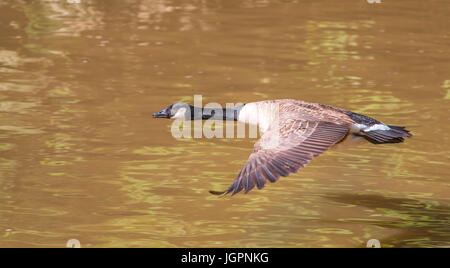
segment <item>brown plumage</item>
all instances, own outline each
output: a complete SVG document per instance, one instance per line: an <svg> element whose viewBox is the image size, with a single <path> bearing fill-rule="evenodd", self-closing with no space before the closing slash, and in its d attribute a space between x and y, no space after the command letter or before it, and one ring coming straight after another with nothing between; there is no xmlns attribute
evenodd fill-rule
<svg viewBox="0 0 450 268"><path fill-rule="evenodd" d="M262 189L267 181L274 182L278 180L280 176L286 177L291 173L295 173L311 161L315 157L321 154L340 141L350 132L368 137L373 143L396 142L402 141L404 136L410 137L409 132L400 127L392 127L388 130L373 130L374 135L363 132L364 127L369 128L374 125L387 126L371 118L340 109L325 105L295 100L276 100L274 101L266 101L248 104L241 110L238 120L246 123L261 124L266 127L266 131L255 145L253 152L231 186L224 192L209 191L213 194L219 195L231 193L233 195L242 191L247 193L254 188ZM270 114L269 109L273 109L275 104L278 108L279 113L278 120L278 125L273 122L264 122L264 117L251 118L251 115L259 114ZM360 127L355 130L355 125Z"/></svg>
<svg viewBox="0 0 450 268"><path fill-rule="evenodd" d="M184 104L176 103L152 116L159 118L213 119L218 120L235 120L245 123L257 125L263 134L258 142L254 145L254 149L248 160L228 190L221 192L209 191L213 194L235 194L242 191L246 193L255 188L262 189L267 181L276 182L281 176L285 177L296 172L307 164L314 158L345 138L349 133L363 136L373 143L395 143L402 142L404 137L413 136L403 127L389 126L369 117L342 109L320 104L288 99L248 103L233 109L225 109L217 113L210 109L195 108Z"/></svg>

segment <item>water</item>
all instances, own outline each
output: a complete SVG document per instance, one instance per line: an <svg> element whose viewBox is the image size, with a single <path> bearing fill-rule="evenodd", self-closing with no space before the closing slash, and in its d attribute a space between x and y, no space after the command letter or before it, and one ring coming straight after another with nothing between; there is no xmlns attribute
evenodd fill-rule
<svg viewBox="0 0 450 268"><path fill-rule="evenodd" d="M220 0L212 1L127 0L119 1L81 0L80 4L61 1L0 1L0 247L65 247L68 239L77 239L84 247L364 247L369 239L379 239L383 247L450 247L450 148L448 116L450 97L450 9L447 1L384 1L380 4L357 1ZM287 98L318 102L363 113L390 124L407 126L415 136L402 144L376 145L360 141L344 143L325 153L299 172L259 191L223 198L210 195L208 189L222 190L230 185L251 152L255 139L174 139L170 134L170 121L152 119L151 114L174 102L192 102L194 93L203 95L204 102L231 103Z"/></svg>

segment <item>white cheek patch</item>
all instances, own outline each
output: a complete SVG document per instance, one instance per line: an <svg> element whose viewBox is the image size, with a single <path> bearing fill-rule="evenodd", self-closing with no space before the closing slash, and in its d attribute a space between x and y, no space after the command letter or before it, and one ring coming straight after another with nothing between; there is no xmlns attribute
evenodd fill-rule
<svg viewBox="0 0 450 268"><path fill-rule="evenodd" d="M180 108L177 112L172 118L175 119L185 119L186 117L186 110L187 112L186 108Z"/></svg>

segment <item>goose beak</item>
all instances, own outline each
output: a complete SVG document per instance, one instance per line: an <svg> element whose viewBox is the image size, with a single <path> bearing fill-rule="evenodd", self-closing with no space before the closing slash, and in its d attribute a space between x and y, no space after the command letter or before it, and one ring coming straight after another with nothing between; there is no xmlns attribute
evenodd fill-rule
<svg viewBox="0 0 450 268"><path fill-rule="evenodd" d="M170 115L167 110L169 109L166 109L168 108L164 109L158 112L154 113L153 114L153 118L170 118Z"/></svg>

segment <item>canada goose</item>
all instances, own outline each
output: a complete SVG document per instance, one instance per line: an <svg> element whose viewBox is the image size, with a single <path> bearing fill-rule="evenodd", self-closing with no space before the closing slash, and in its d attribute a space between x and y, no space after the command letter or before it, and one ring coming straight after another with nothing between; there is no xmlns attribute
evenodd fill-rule
<svg viewBox="0 0 450 268"><path fill-rule="evenodd" d="M236 194L243 190L247 193L255 187L262 190L267 180L273 183L281 176L285 177L308 164L311 160L342 140L349 134L363 136L374 144L403 142L403 137L413 136L403 127L387 125L372 118L346 110L321 104L288 99L247 103L232 109L219 109L198 108L182 103L176 103L159 112L152 114L156 118L201 119L232 120L250 124L257 124L263 135L254 146L254 150L245 165L228 190L221 192L209 191L213 194ZM272 146L275 138L277 146Z"/></svg>

